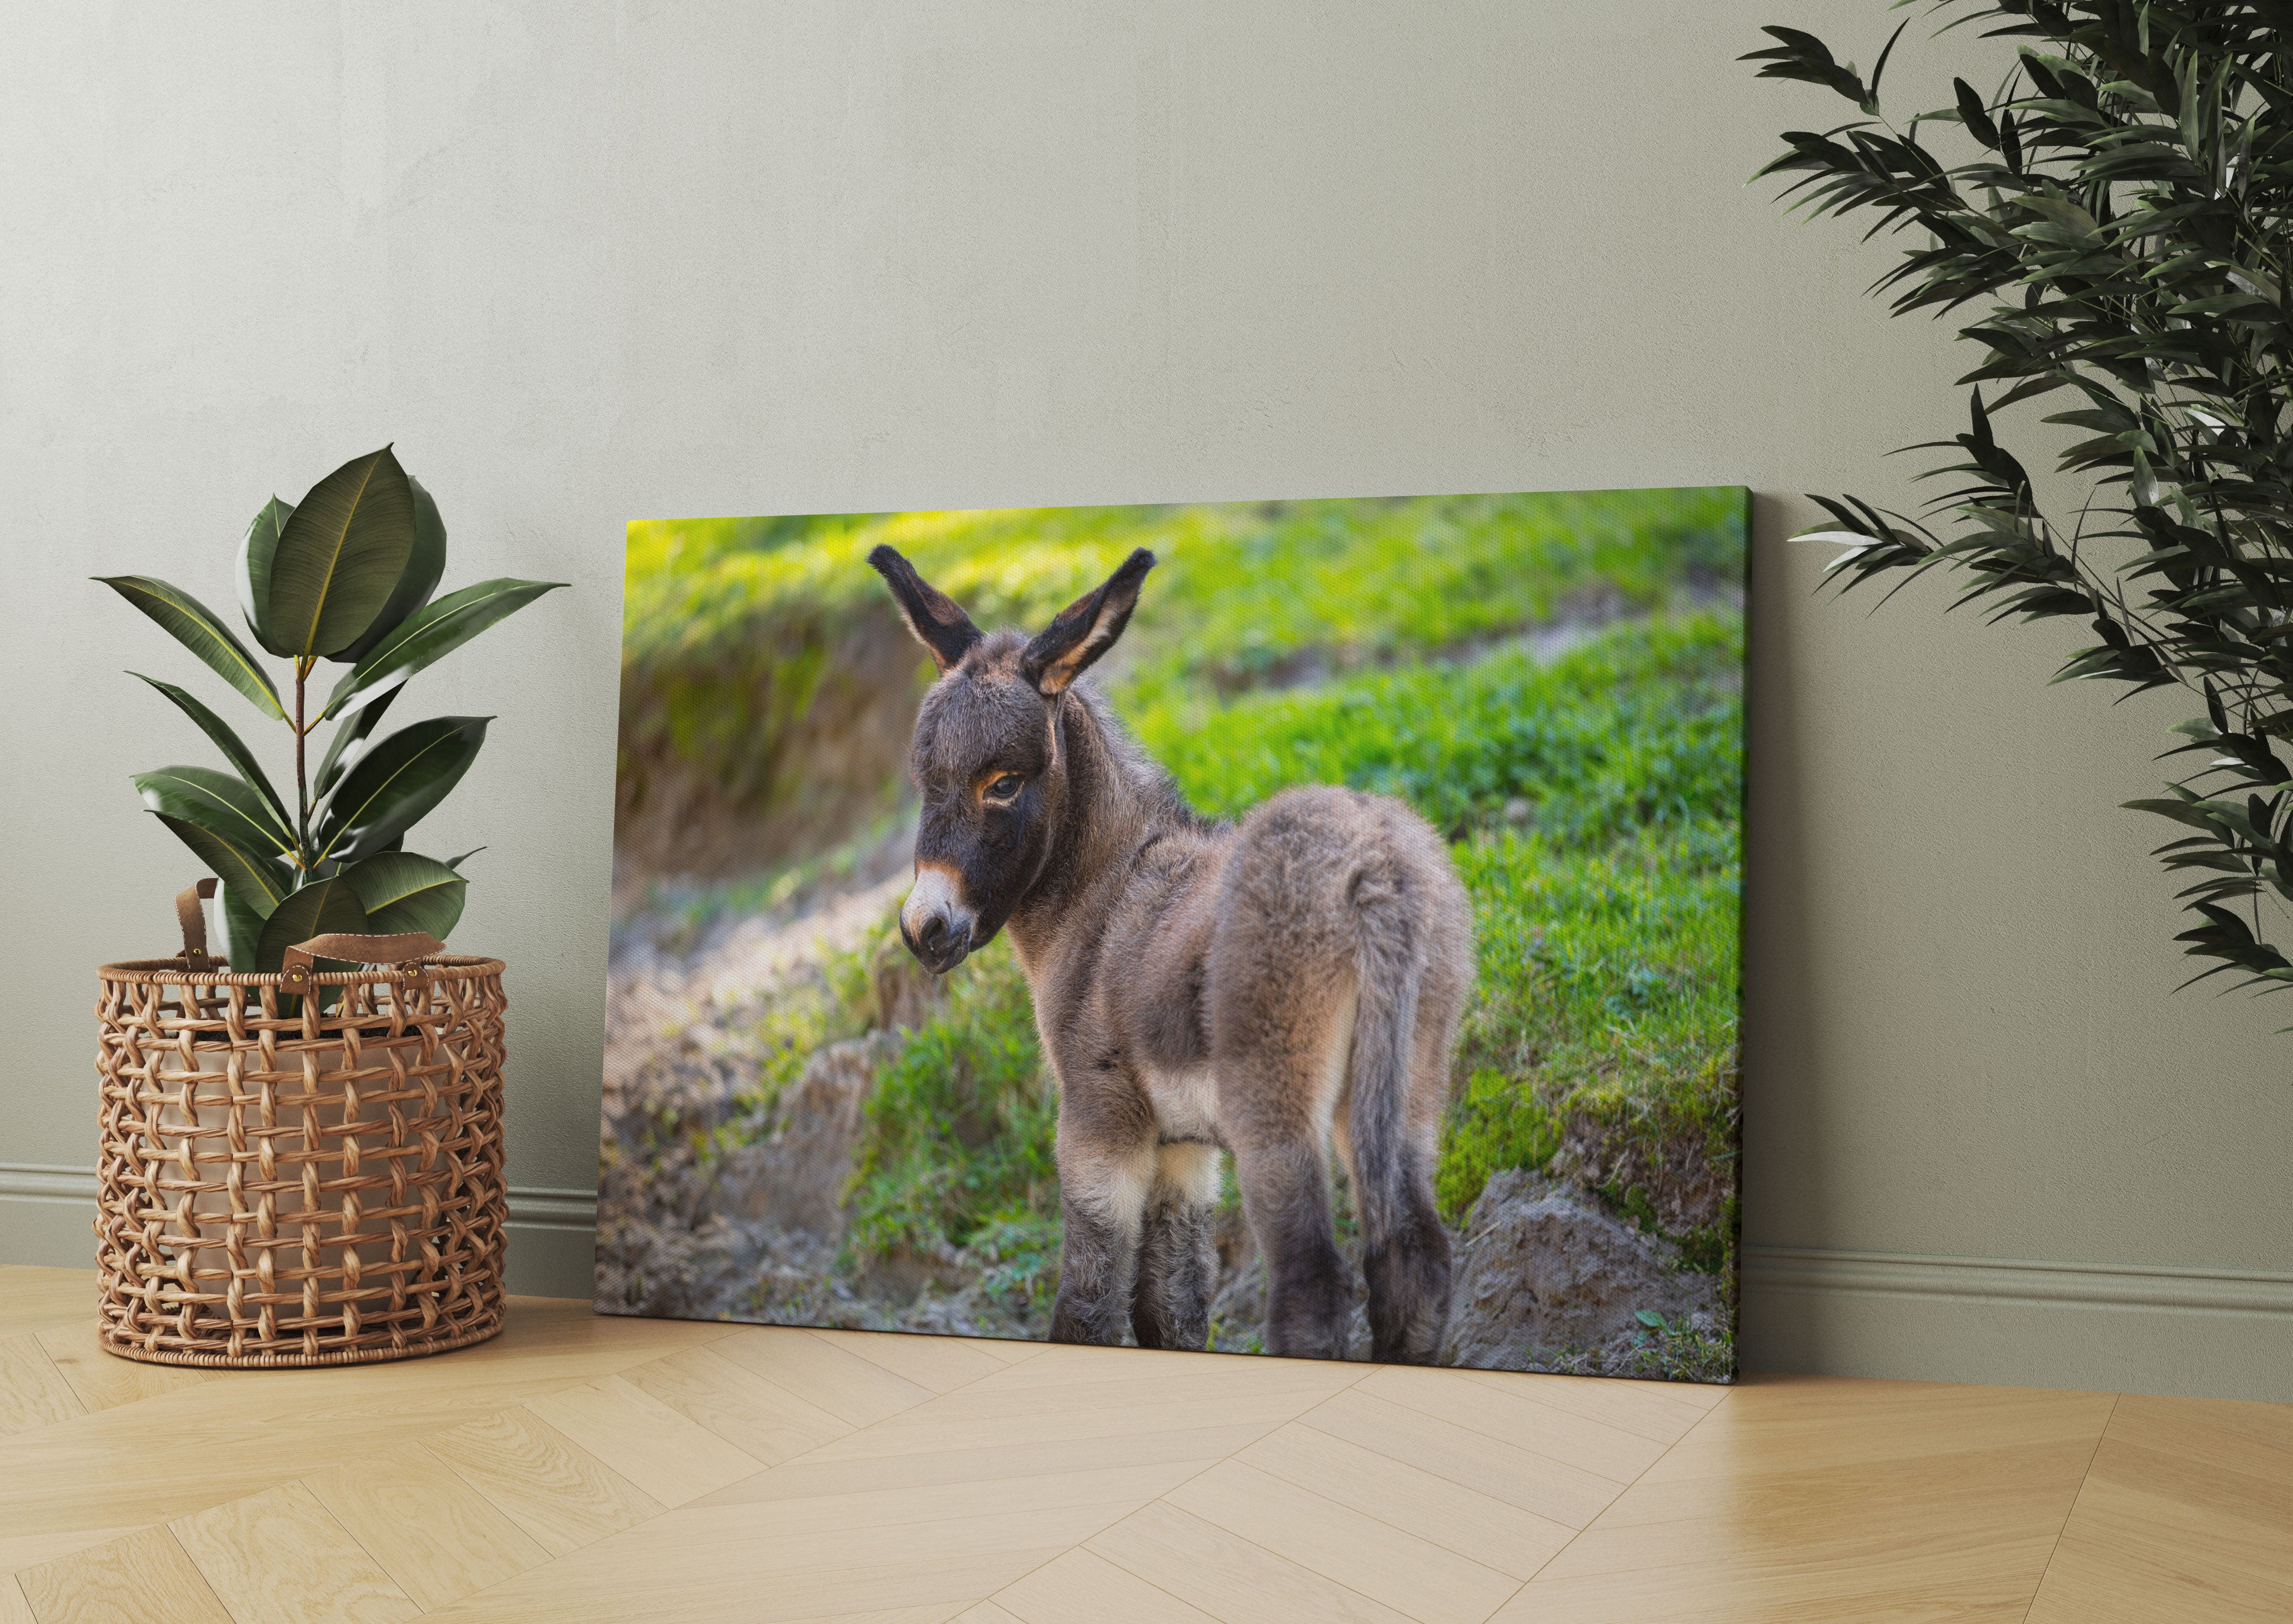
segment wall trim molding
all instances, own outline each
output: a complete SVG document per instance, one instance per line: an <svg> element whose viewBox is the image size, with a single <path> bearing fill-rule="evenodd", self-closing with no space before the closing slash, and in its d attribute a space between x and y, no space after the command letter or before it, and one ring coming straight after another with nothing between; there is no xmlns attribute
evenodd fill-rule
<svg viewBox="0 0 2293 1624"><path fill-rule="evenodd" d="M511 1186L508 1190L508 1223L520 1228L589 1232L595 1229L596 1199L594 1190L547 1187ZM97 1179L94 1168L48 1165L0 1162L0 1199L93 1205L96 1199Z"/></svg>
<svg viewBox="0 0 2293 1624"><path fill-rule="evenodd" d="M2293 1273L2181 1266L2070 1263L1776 1246L1747 1246L1743 1254L1742 1284L1746 1293L1828 1296L1949 1298L2029 1308L2061 1306L2229 1313L2293 1318ZM515 1227L587 1234L596 1227L596 1199L594 1190L547 1186L511 1186L508 1191L509 1222ZM0 1199L93 1205L97 1181L93 1168L0 1162Z"/></svg>
<svg viewBox="0 0 2293 1624"><path fill-rule="evenodd" d="M1754 1246L1745 1247L1741 1283L1746 1292L1816 1295L1911 1296L1996 1302L2022 1307L2078 1306L2097 1308L2222 1312L2293 1317L2293 1273L2164 1265L2094 1263L1905 1254L1811 1247Z"/></svg>

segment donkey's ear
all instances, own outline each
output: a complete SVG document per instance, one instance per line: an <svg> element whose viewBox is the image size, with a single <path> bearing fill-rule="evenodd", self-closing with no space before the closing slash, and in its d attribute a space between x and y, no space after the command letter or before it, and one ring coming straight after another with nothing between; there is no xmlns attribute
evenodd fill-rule
<svg viewBox="0 0 2293 1624"><path fill-rule="evenodd" d="M1081 673L1109 649L1122 634L1135 606L1144 578L1158 560L1144 548L1135 551L1104 585L1072 604L1025 647L1020 661L1021 673L1047 697L1061 694Z"/></svg>
<svg viewBox="0 0 2293 1624"><path fill-rule="evenodd" d="M958 604L924 581L907 560L888 545L879 545L871 551L867 561L885 578L911 630L926 646L942 674L958 663L982 635Z"/></svg>

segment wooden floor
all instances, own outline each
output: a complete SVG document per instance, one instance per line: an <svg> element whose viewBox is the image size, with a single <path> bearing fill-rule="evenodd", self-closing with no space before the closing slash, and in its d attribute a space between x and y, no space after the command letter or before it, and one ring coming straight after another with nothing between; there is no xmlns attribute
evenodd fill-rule
<svg viewBox="0 0 2293 1624"><path fill-rule="evenodd" d="M1887 1382L1771 1377L1723 1389L608 1319L567 1301L522 1299L498 1341L439 1359L345 1370L205 1374L134 1365L95 1350L91 1272L0 1266L0 1623L320 1624L326 1620L839 1620L843 1624L1108 1624L1700 1620L2283 1620L2293 1616L2293 1407Z"/></svg>

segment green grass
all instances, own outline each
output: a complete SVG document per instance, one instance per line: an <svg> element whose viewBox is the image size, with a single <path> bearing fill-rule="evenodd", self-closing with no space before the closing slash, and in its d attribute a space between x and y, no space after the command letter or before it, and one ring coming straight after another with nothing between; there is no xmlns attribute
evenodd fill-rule
<svg viewBox="0 0 2293 1624"><path fill-rule="evenodd" d="M999 1251L1019 1234L1057 1221L1057 1183L1052 1152L1057 1099L1042 1062L1027 988L1007 939L999 938L950 977L945 1008L912 1036L899 1058L879 1077L866 1107L861 1149L849 1192L851 1247L857 1254L880 1255L908 1250L931 1254L942 1244L962 1247L984 1239Z"/></svg>

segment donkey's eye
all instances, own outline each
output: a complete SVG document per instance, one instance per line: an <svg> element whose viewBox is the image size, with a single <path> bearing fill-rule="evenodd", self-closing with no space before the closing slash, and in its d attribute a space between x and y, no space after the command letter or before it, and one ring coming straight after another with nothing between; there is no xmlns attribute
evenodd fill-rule
<svg viewBox="0 0 2293 1624"><path fill-rule="evenodd" d="M1024 785L1020 775L1007 773L1000 776L987 786L985 795L990 800L1007 801L1015 798Z"/></svg>

